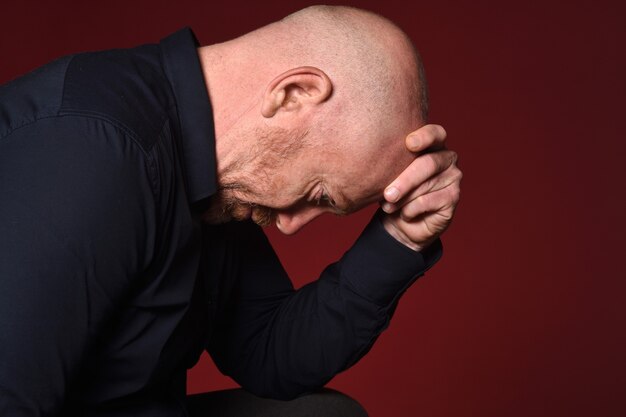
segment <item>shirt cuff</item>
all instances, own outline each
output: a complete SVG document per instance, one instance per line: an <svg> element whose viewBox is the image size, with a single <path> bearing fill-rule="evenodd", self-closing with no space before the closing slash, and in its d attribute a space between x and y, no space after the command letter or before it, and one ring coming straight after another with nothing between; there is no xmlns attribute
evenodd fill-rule
<svg viewBox="0 0 626 417"><path fill-rule="evenodd" d="M421 251L414 251L398 241L386 231L381 220L382 213L379 209L354 245L344 256L342 260L342 274L347 285L358 294L380 306L386 306L395 301L417 278L421 276L439 260L444 252L440 238Z"/></svg>

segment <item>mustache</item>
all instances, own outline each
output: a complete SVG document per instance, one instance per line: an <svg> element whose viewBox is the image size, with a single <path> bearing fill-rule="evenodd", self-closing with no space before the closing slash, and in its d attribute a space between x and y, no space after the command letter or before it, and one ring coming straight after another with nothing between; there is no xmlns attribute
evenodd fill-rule
<svg viewBox="0 0 626 417"><path fill-rule="evenodd" d="M253 205L252 210L252 220L258 225L262 227L267 227L273 224L276 218L276 213L271 209L267 207L263 206Z"/></svg>
<svg viewBox="0 0 626 417"><path fill-rule="evenodd" d="M223 193L220 206L221 216L226 217L230 217L236 220L242 220L246 218L250 210L252 211L252 220L260 226L267 227L273 224L276 218L276 214L274 210L268 207L252 203L247 202L231 196L224 196ZM238 188L236 187L228 187L231 189Z"/></svg>
<svg viewBox="0 0 626 417"><path fill-rule="evenodd" d="M238 183L228 183L221 187L222 191L221 193L223 197L222 202L222 210L223 214L230 214L233 218L238 219L244 218L248 211L252 209L252 220L258 225L262 227L267 227L273 224L277 214L271 209L267 207L244 201L232 196L225 196L223 191L239 191L250 192L247 188Z"/></svg>

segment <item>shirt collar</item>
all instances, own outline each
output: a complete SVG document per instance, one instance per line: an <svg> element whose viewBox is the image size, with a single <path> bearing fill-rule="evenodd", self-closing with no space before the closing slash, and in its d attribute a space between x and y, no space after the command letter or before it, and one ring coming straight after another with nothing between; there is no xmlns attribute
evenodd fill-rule
<svg viewBox="0 0 626 417"><path fill-rule="evenodd" d="M213 113L197 51L198 41L191 29L187 27L163 39L160 44L163 63L167 77L172 87L176 103L178 119L179 143L182 152L184 176L189 203L195 203L210 196L217 190L215 148L215 138Z"/></svg>

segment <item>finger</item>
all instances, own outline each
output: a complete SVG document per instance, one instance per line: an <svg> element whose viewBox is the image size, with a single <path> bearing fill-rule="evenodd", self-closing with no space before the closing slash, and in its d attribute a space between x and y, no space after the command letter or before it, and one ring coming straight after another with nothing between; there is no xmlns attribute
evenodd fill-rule
<svg viewBox="0 0 626 417"><path fill-rule="evenodd" d="M426 212L411 221L409 234L411 241L418 242L424 242L420 245L423 247L428 246L429 242L432 243L433 240L447 229L451 223L452 214L439 212Z"/></svg>
<svg viewBox="0 0 626 417"><path fill-rule="evenodd" d="M455 183L460 187L460 184L463 177L462 171L454 164L451 164L445 171L426 180L401 199L395 203L383 202L381 205L384 212L391 214L412 200L416 199L422 195L443 189Z"/></svg>
<svg viewBox="0 0 626 417"><path fill-rule="evenodd" d="M445 170L451 165L456 163L458 157L455 151L443 150L418 156L384 191L384 197L387 202L396 203L429 178Z"/></svg>
<svg viewBox="0 0 626 417"><path fill-rule="evenodd" d="M456 182L443 189L422 195L410 201L401 208L400 213L402 219L408 222L425 213L434 212L439 213L443 220L447 220L451 219L460 198L460 187Z"/></svg>
<svg viewBox="0 0 626 417"><path fill-rule="evenodd" d="M405 143L408 150L415 153L431 148L436 150L445 148L445 142L447 135L446 131L442 126L433 124L428 124L409 134L406 138Z"/></svg>

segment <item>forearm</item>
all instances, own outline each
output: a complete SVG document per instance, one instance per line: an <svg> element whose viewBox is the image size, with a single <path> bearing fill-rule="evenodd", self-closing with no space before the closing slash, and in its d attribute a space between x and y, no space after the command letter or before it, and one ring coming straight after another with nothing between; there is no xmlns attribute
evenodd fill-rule
<svg viewBox="0 0 626 417"><path fill-rule="evenodd" d="M318 280L295 291L284 293L265 306L264 312L246 313L243 309L232 316L228 327L246 330L230 333L230 343L215 342L218 353L216 362L246 388L259 395L286 399L320 387L335 375L358 361L369 349L388 324L401 294L441 256L441 246L439 240L419 254L402 245L386 233L378 218L375 218L352 248L336 263L327 267Z"/></svg>

